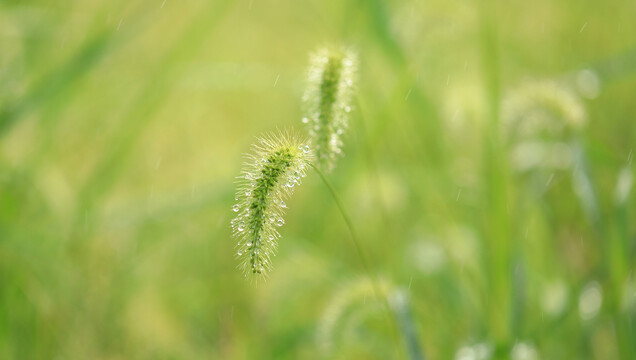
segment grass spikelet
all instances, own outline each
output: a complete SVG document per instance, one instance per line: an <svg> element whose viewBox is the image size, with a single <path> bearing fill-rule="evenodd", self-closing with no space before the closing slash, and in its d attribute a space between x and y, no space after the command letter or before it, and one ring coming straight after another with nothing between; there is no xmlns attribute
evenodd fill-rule
<svg viewBox="0 0 636 360"><path fill-rule="evenodd" d="M313 155L306 141L289 132L284 132L276 134L270 134L258 139L250 154L239 179L239 184L236 198L237 202L232 209L238 215L232 220L233 238L238 241L236 254L240 262L239 266L245 275L265 276L272 269L271 257L275 255L280 234L277 229L284 224L284 214L287 206L285 202L305 175L311 159Z"/></svg>
<svg viewBox="0 0 636 360"><path fill-rule="evenodd" d="M342 155L342 149L343 143L342 138L348 126L348 120L352 107L351 100L353 92L355 75L357 68L357 56L352 50L342 47L337 48L323 48L310 55L310 62L308 84L303 99L305 110L305 116L302 120L308 128L316 154L318 166L324 171L330 171L334 168L337 158Z"/></svg>

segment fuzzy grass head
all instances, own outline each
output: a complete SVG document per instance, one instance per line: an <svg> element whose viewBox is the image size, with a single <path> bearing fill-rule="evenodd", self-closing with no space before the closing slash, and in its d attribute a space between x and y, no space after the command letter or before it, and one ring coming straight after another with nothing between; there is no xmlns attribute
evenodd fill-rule
<svg viewBox="0 0 636 360"><path fill-rule="evenodd" d="M312 153L306 142L288 131L276 134L270 134L258 139L247 159L242 174L239 178L239 184L236 198L237 202L232 209L238 214L232 221L233 236L237 243L237 250L236 254L240 261L239 266L245 275L264 276L272 269L271 257L275 255L278 241L280 234L276 228L283 226L285 210L287 206L285 202L292 193L295 187L300 184L312 157Z"/></svg>
<svg viewBox="0 0 636 360"><path fill-rule="evenodd" d="M570 142L574 139L586 123L586 113L584 103L575 92L566 85L553 80L533 80L524 83L509 93L502 102L502 132L511 150L511 163L516 170L523 171L542 169L552 172L556 170L569 168L574 160Z"/></svg>
<svg viewBox="0 0 636 360"><path fill-rule="evenodd" d="M305 108L305 116L303 120L307 127L316 153L318 166L325 171L332 170L338 157L342 155L342 148L343 144L342 137L348 126L348 118L352 108L351 99L353 94L355 75L357 68L357 56L351 49L340 47L320 49L310 56L310 63L308 83L303 99Z"/></svg>
<svg viewBox="0 0 636 360"><path fill-rule="evenodd" d="M581 129L586 123L586 113L584 104L574 91L563 84L553 80L535 80L526 82L507 94L502 103L502 129L506 138L510 141L514 141L530 138L544 137L551 138L561 138L569 133L575 132Z"/></svg>

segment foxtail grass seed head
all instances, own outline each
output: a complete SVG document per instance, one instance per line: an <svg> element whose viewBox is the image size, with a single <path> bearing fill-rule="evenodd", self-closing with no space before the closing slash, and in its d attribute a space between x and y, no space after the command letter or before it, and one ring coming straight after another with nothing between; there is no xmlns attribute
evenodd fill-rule
<svg viewBox="0 0 636 360"><path fill-rule="evenodd" d="M284 214L287 207L286 202L296 186L300 185L313 156L307 142L288 132L267 135L259 139L248 158L238 182L237 202L232 209L238 215L232 221L233 237L237 241L236 250L236 255L240 261L240 267L246 277L252 275L257 277L264 277L272 269L271 257L275 256L278 241L280 234L277 229L284 224Z"/></svg>
<svg viewBox="0 0 636 360"><path fill-rule="evenodd" d="M573 162L573 156L570 142L584 126L586 122L586 113L584 104L576 92L565 85L552 80L533 80L526 82L507 94L502 102L502 132L511 150L511 163L516 170L523 172L532 170L543 169L550 171L567 169L571 167Z"/></svg>
<svg viewBox="0 0 636 360"><path fill-rule="evenodd" d="M349 114L352 110L352 98L357 67L357 56L352 50L345 48L323 48L310 55L310 62L308 84L303 99L305 110L305 116L302 120L306 125L310 134L316 154L318 167L325 171L332 170L338 157L342 155L343 142L342 138L348 126Z"/></svg>
<svg viewBox="0 0 636 360"><path fill-rule="evenodd" d="M576 92L565 85L553 80L533 80L525 82L505 96L502 105L502 129L506 138L510 141L539 137L558 138L581 129L586 123L586 113L584 104Z"/></svg>

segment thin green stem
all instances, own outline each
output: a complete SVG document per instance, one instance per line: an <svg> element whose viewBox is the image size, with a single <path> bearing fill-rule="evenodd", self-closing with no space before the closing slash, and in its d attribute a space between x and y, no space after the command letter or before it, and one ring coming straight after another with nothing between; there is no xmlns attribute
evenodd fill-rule
<svg viewBox="0 0 636 360"><path fill-rule="evenodd" d="M370 265L360 245L355 231L351 220L346 211L342 202L333 187L322 172L315 165L311 164L312 168L314 169L328 189L332 196L343 218L350 233L353 244L359 257L365 272L371 277Z"/></svg>
<svg viewBox="0 0 636 360"><path fill-rule="evenodd" d="M343 218L350 233L351 237L353 243L364 270L369 278L371 282L374 294L378 299L382 299L384 304L389 324L391 329L392 339L398 350L397 341L396 319L388 314L394 315L391 308L387 295L382 293L378 285L379 282L376 274L371 271L371 268L359 242L351 220L340 198L331 184L326 177L315 165L311 164L311 166L319 176L330 192Z"/></svg>

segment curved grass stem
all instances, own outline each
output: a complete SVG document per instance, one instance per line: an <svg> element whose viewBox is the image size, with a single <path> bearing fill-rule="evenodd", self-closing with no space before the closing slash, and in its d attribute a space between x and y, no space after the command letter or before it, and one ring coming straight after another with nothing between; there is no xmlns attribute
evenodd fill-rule
<svg viewBox="0 0 636 360"><path fill-rule="evenodd" d="M330 192L343 218L350 233L351 238L364 271L369 278L371 282L374 294L378 299L382 299L382 302L385 308L385 314L390 325L392 338L396 350L402 353L398 345L395 314L391 310L391 306L387 297L388 294L383 294L379 287L377 275L373 272L359 242L352 222L340 198L333 187L324 174L319 168L312 164L309 165L314 169Z"/></svg>
<svg viewBox="0 0 636 360"><path fill-rule="evenodd" d="M355 231L351 220L346 211L342 202L331 184L323 173L319 168L312 164L310 166L314 169L328 189L334 200L343 218L350 233L352 241L356 250L358 257L359 257L365 272L372 278L369 264L367 259L360 245Z"/></svg>

